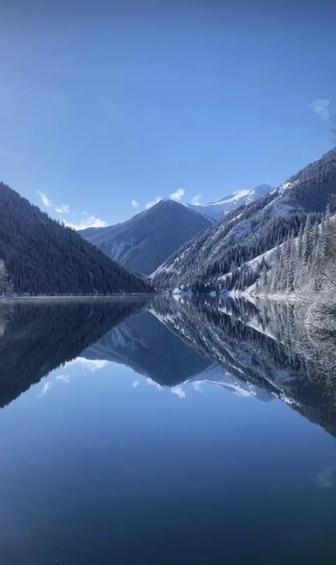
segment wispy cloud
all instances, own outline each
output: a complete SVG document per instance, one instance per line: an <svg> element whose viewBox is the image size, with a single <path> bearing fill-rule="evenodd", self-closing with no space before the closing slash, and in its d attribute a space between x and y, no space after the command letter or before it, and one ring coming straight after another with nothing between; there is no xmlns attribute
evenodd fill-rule
<svg viewBox="0 0 336 565"><path fill-rule="evenodd" d="M177 201L181 201L185 194L185 189L183 188L178 188L176 191L170 194L170 199Z"/></svg>
<svg viewBox="0 0 336 565"><path fill-rule="evenodd" d="M185 194L185 188L178 188L178 189L170 194L169 197L171 199L178 202L181 202ZM145 209L147 210L162 200L164 198L161 196L157 196L157 197L150 201L145 204Z"/></svg>
<svg viewBox="0 0 336 565"><path fill-rule="evenodd" d="M202 195L200 194L193 196L191 202L194 205L198 205L200 204L202 199Z"/></svg>
<svg viewBox="0 0 336 565"><path fill-rule="evenodd" d="M85 214L85 218L78 223L74 223L66 221L64 221L64 225L77 231L86 229L94 227L95 228L107 227L108 223L104 220L93 215L91 215Z"/></svg>
<svg viewBox="0 0 336 565"><path fill-rule="evenodd" d="M321 98L316 100L312 103L307 106L314 112L314 114L323 120L328 120L330 117L331 106L331 102L329 99L325 98Z"/></svg>
<svg viewBox="0 0 336 565"><path fill-rule="evenodd" d="M36 193L39 197L44 207L60 215L65 215L71 212L79 219L77 221L73 221L63 220L63 224L68 227L77 231L82 230L93 227L96 228L106 227L108 225L106 221L92 214L90 214L84 211L75 211L71 210L70 204L55 205L46 193L41 191L36 191Z"/></svg>
<svg viewBox="0 0 336 565"><path fill-rule="evenodd" d="M147 210L149 209L160 201L162 200L162 196L157 196L155 199L146 203L145 208Z"/></svg>
<svg viewBox="0 0 336 565"><path fill-rule="evenodd" d="M52 207L51 201L50 200L48 196L45 192L37 191L36 190L36 194L39 196L42 203L45 207Z"/></svg>
<svg viewBox="0 0 336 565"><path fill-rule="evenodd" d="M45 192L40 191L36 191L36 193L39 197L43 205L47 208L51 208L56 212L60 214L66 214L70 212L70 205L68 204L54 205L50 198L49 197Z"/></svg>
<svg viewBox="0 0 336 565"><path fill-rule="evenodd" d="M139 206L139 202L137 200L133 199L131 202L131 206L134 208L138 208Z"/></svg>
<svg viewBox="0 0 336 565"><path fill-rule="evenodd" d="M70 205L68 204L63 204L59 206L57 206L55 207L55 211L60 214L66 214L70 213Z"/></svg>

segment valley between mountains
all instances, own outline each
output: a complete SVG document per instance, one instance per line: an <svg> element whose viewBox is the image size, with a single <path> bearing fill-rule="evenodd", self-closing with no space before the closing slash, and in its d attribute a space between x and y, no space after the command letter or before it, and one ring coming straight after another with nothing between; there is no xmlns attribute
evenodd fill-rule
<svg viewBox="0 0 336 565"><path fill-rule="evenodd" d="M265 184L253 189L237 191L215 202L191 205L164 199L125 222L112 226L88 229L78 233L53 220L4 184L0 184L0 204L2 215L0 230L0 292L5 295L100 295L162 292L193 295L244 293L253 296L271 296L309 300L314 319L323 317L326 309L333 308L336 270L336 150L333 149L292 176L276 188Z"/></svg>

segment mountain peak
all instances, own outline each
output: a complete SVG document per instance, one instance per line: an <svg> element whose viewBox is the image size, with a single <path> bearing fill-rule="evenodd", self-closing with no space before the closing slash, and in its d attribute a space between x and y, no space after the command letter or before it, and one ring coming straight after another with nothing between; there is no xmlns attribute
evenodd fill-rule
<svg viewBox="0 0 336 565"><path fill-rule="evenodd" d="M241 206L247 205L259 198L263 197L275 188L267 184L263 184L251 189L243 189L237 190L217 201L214 201L203 204L189 204L188 206L199 213L213 221L220 221L228 213Z"/></svg>
<svg viewBox="0 0 336 565"><path fill-rule="evenodd" d="M126 222L104 228L86 230L80 234L95 245L111 258L138 273L149 275L173 253L184 244L202 231L211 226L211 221L182 203L169 199L162 199L148 209L141 212Z"/></svg>

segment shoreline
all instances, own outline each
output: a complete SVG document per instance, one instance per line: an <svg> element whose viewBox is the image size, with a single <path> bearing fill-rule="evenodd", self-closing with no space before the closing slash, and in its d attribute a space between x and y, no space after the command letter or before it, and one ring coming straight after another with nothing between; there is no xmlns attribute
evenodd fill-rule
<svg viewBox="0 0 336 565"><path fill-rule="evenodd" d="M0 303L21 302L81 302L86 301L91 302L110 302L123 300L124 301L137 300L141 298L151 298L157 295L153 293L141 293L137 294L116 294L96 296L94 295L52 295L20 296L21 295L13 296L0 296Z"/></svg>

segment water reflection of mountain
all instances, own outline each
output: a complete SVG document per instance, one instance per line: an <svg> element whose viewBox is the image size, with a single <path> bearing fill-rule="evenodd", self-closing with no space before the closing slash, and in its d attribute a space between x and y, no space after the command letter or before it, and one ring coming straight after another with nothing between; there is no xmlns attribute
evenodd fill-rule
<svg viewBox="0 0 336 565"><path fill-rule="evenodd" d="M0 313L0 406L6 405L51 371L65 362L73 359L79 355L87 346L96 341L113 327L142 306L144 302L134 301L130 302L120 301L109 302L99 301L88 301L84 302L61 302L54 303L46 302L1 304Z"/></svg>
<svg viewBox="0 0 336 565"><path fill-rule="evenodd" d="M209 356L227 371L241 380L266 390L290 404L308 418L326 428L331 433L336 435L336 392L335 371L336 363L335 336L326 334L318 335L308 330L304 324L304 311L301 306L292 304L277 304L260 301L257 305L242 301L228 301L220 303L213 301L195 303L188 301L178 305L174 300L156 300L155 309L162 322L176 332L180 333L182 339L204 355Z"/></svg>
<svg viewBox="0 0 336 565"><path fill-rule="evenodd" d="M173 386L185 381L208 368L213 363L193 348L184 343L180 338L157 319L151 312L147 311L133 315L117 327L113 329L95 344L91 346L80 355L89 359L103 359L124 364L164 386Z"/></svg>
<svg viewBox="0 0 336 565"><path fill-rule="evenodd" d="M198 302L188 301L178 303L173 299L156 297L152 303L149 311L132 316L113 329L94 345L81 354L90 359L106 359L128 365L136 371L149 377L163 386L174 386L183 382L208 382L215 383L243 396L252 395L264 400L277 397L290 404L308 418L328 429L331 433L336 434L336 387L332 379L333 357L330 353L333 349L330 336L322 342L308 334L304 326L304 311L301 307L290 304L279 304L260 302L256 305L246 301L232 300L219 303L215 300Z"/></svg>
<svg viewBox="0 0 336 565"><path fill-rule="evenodd" d="M264 400L277 397L289 403L304 415L336 435L336 383L334 379L336 363L335 336L308 331L303 323L304 313L299 306L260 302L256 305L242 301L177 302L173 299L157 297L149 304L122 301L49 304L45 303L31 304L2 305L0 313L0 405L4 406L57 366L80 355L92 360L108 360L126 365L163 386L172 387L184 382L206 382L215 383L243 396L255 396Z"/></svg>
<svg viewBox="0 0 336 565"><path fill-rule="evenodd" d="M144 375L162 386L172 387L185 382L199 382L203 381L220 385L231 390L237 394L258 396L264 399L268 398L266 392L251 383L241 380L238 375L228 371L219 364L208 352L196 347L193 341L184 338L184 327L178 325L176 318L170 319L170 304L176 306L175 301L171 303L169 299L155 300L148 311L135 314L113 329L96 343L82 352L81 356L92 360L96 359L107 360L123 364ZM162 305L165 315L161 316L161 310L157 309L158 304Z"/></svg>

